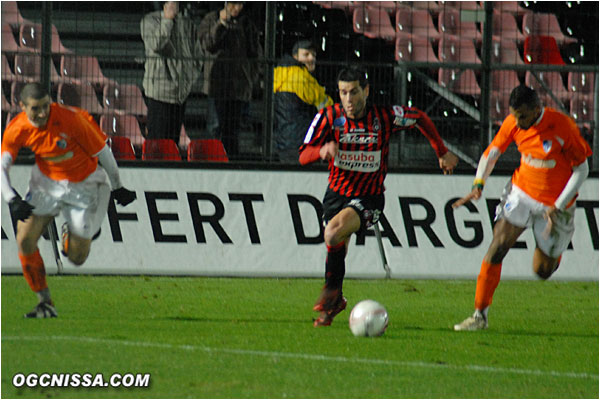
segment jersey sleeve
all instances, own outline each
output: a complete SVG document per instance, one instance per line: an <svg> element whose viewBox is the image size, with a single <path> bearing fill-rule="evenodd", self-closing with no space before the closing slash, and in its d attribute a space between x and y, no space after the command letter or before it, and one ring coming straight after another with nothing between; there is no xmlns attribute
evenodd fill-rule
<svg viewBox="0 0 600 400"><path fill-rule="evenodd" d="M394 119L392 125L395 132L413 127L418 129L427 139L438 157L441 157L448 152L448 150L440 136L435 125L431 120L426 113L414 107L409 107L396 105L392 107Z"/></svg>
<svg viewBox="0 0 600 400"><path fill-rule="evenodd" d="M500 152L500 154L504 153L508 147L514 140L514 133L516 125L516 121L512 115L508 115L503 122L498 132L492 141L485 150L483 154L485 157L489 157L490 153L493 149L498 149Z"/></svg>
<svg viewBox="0 0 600 400"><path fill-rule="evenodd" d="M579 129L573 120L566 116L565 116L564 128L560 130L565 133L565 142L563 146L563 152L566 158L570 161L572 166L576 166L581 164L586 161L587 158L592 155L592 151L589 145L581 135Z"/></svg>
<svg viewBox="0 0 600 400"><path fill-rule="evenodd" d="M321 146L330 141L335 139L331 127L328 116L332 113L331 107L326 107L318 112L313 119L307 131L301 150L306 146Z"/></svg>
<svg viewBox="0 0 600 400"><path fill-rule="evenodd" d="M23 135L19 135L20 130L18 128L16 119L13 119L6 128L5 132L3 134L1 148L1 153L8 152L12 156L12 160L16 160L19 150L23 147L22 136Z"/></svg>

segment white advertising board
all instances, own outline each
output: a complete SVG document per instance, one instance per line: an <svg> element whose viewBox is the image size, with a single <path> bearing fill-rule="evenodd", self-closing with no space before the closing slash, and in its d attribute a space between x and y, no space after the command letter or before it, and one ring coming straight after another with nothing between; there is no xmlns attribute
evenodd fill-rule
<svg viewBox="0 0 600 400"><path fill-rule="evenodd" d="M327 185L327 172L176 168L147 168L121 167L122 180L127 187L136 191L138 199L127 207L111 205L99 239L93 242L90 256L82 267L76 267L63 259L66 273L99 274L143 274L280 277L323 277L325 250L320 222L321 201ZM448 176L428 174L389 174L386 180L386 205L381 227L385 251L394 278L473 278L477 276L483 256L492 238L492 217L501 192L509 176L490 177L483 197L469 209L465 207L452 211L450 203L470 190L473 176ZM589 178L581 188L576 211L576 230L571 249L565 252L561 266L552 279L579 280L598 280L598 178ZM363 236L353 236L346 261L347 277L376 278L384 276L375 236L372 231ZM535 243L531 231L527 230L505 259L503 265L503 278L534 279L531 264ZM20 272L13 227L7 205L2 203L2 273ZM11 170L11 181L20 193L26 193L31 166L16 165ZM57 269L49 240L40 239L40 248L49 274ZM62 220L60 216L56 218L59 231Z"/></svg>

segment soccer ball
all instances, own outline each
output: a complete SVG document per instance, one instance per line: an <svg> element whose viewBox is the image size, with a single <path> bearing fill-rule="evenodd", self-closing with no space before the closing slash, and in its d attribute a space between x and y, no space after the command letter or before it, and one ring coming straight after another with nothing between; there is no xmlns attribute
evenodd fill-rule
<svg viewBox="0 0 600 400"><path fill-rule="evenodd" d="M364 300L356 304L350 313L349 322L349 326L354 336L361 337L381 336L385 331L388 325L388 315L386 310L383 305L373 300Z"/></svg>

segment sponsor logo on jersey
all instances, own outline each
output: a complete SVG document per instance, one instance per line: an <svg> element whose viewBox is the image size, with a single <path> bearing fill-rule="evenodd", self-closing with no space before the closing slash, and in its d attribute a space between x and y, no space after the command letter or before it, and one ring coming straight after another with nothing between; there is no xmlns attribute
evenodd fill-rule
<svg viewBox="0 0 600 400"><path fill-rule="evenodd" d="M529 154L527 155L522 155L521 160L521 162L535 168L549 168L547 169L554 168L556 165L556 161L553 159L546 160L534 158Z"/></svg>
<svg viewBox="0 0 600 400"><path fill-rule="evenodd" d="M44 160L50 162L58 163L72 158L74 154L73 151L69 151L61 155L52 157L43 157Z"/></svg>
<svg viewBox="0 0 600 400"><path fill-rule="evenodd" d="M66 149L67 145L67 144L66 140L62 139L59 139L56 143L58 147L62 149Z"/></svg>
<svg viewBox="0 0 600 400"><path fill-rule="evenodd" d="M354 133L349 133L340 136L340 143L359 144L372 144L378 142L378 135L375 133L362 134Z"/></svg>
<svg viewBox="0 0 600 400"><path fill-rule="evenodd" d="M375 132L379 132L381 128L380 127L380 122L378 118L376 116L373 120L373 129Z"/></svg>
<svg viewBox="0 0 600 400"><path fill-rule="evenodd" d="M381 151L349 151L339 150L335 159L334 165L341 169L360 172L375 172L380 169L381 163Z"/></svg>

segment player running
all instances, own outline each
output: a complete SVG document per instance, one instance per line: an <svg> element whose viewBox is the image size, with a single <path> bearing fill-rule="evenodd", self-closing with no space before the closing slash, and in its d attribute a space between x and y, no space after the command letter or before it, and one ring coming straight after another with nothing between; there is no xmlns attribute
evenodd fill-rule
<svg viewBox="0 0 600 400"><path fill-rule="evenodd" d="M510 114L504 121L498 133L483 154L480 160L471 192L453 204L454 208L481 197L485 181L490 175L498 158L507 148L511 142L515 142L521 155L521 160L502 196L497 212L493 238L482 263L476 286L474 314L453 328L458 331L487 329L488 325L488 312L494 292L500 280L503 259L525 229L532 226L536 244L533 259L533 269L540 278L547 279L557 270L563 252L567 247L574 233L574 205L578 190L586 179L589 171L586 158L592 154L590 147L582 137L574 121L567 116L551 108L542 106L535 91L525 86L518 86L512 92L509 99Z"/></svg>
<svg viewBox="0 0 600 400"><path fill-rule="evenodd" d="M116 162L109 147L105 143L106 137L88 113L80 109L52 103L47 92L40 83L31 83L24 86L20 94L20 106L22 110L6 127L1 146L2 194L10 209L12 216L18 220L16 238L24 277L40 302L25 318L47 318L58 316L46 281L45 268L37 244L40 237L54 217L61 211L66 221L63 230L62 240L63 252L73 264L80 266L89 255L92 238L99 230L107 211L111 191L118 204L126 205L135 200L137 194L122 187ZM22 146L30 148L36 156L25 200L12 188L9 177L9 170ZM110 180L110 187L107 181L107 174Z"/></svg>
<svg viewBox="0 0 600 400"><path fill-rule="evenodd" d="M322 159L329 162L329 184L323 200L324 212L323 219L326 224L324 236L327 252L325 267L325 284L313 309L321 314L314 322L314 326L329 326L335 316L346 308L347 302L342 293L342 286L345 273L345 258L350 237L353 233L376 224L384 207L384 181L388 167L389 146L391 135L412 127L417 127L429 141L438 156L440 166L445 174L451 174L459 159L446 148L433 123L426 114L415 108L403 106L384 107L368 105L369 87L365 72L354 67L340 70L337 79L341 102L322 109L314 118L300 149L300 164L305 165Z"/></svg>

